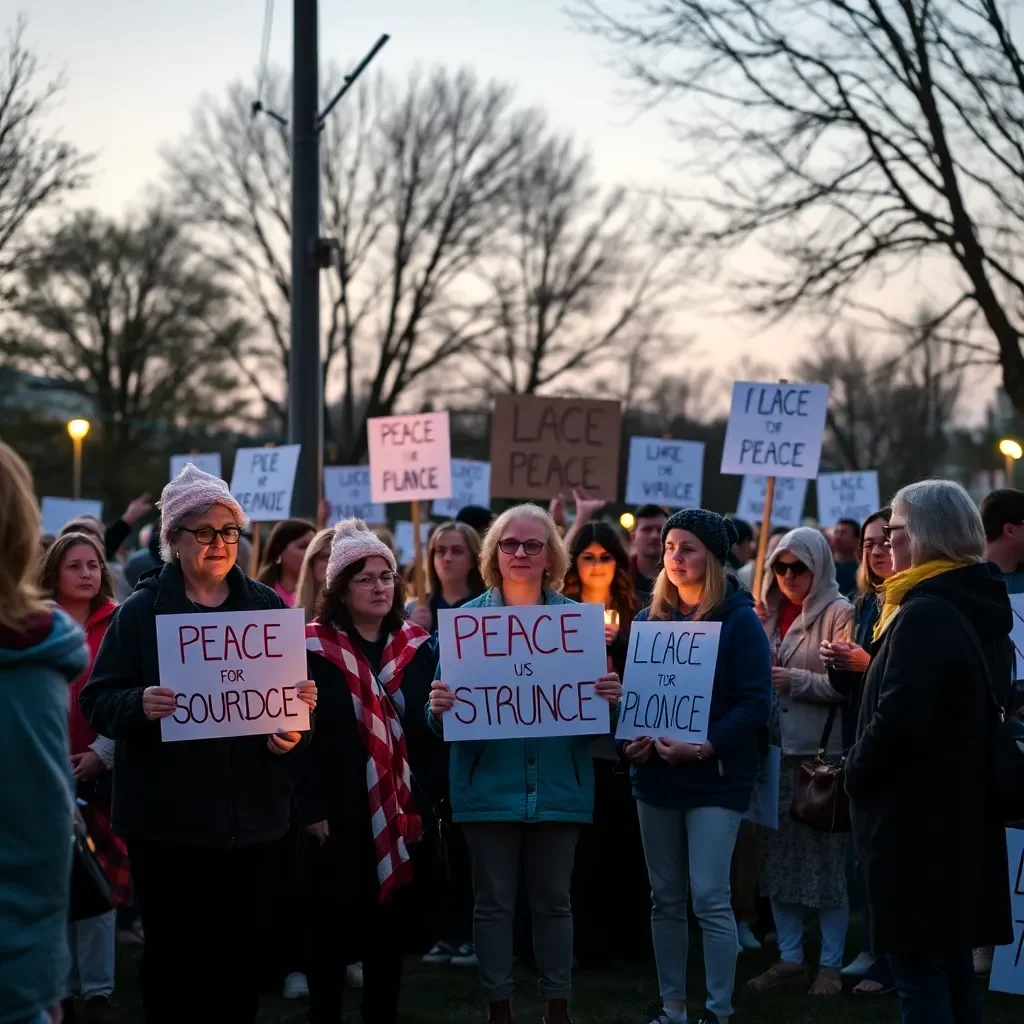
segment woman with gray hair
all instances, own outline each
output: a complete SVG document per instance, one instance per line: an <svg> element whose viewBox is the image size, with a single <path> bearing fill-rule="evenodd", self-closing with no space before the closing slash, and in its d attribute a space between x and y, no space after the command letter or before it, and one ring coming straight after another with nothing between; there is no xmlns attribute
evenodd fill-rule
<svg viewBox="0 0 1024 1024"><path fill-rule="evenodd" d="M884 605L874 633L874 653L865 680L855 744L849 754L846 770L855 844L864 871L871 916L871 948L889 957L901 1001L904 1024L980 1024L983 1010L973 973L972 948L1012 942L1004 825L993 801L991 768L993 741L999 722L994 699L1005 701L1012 674L1011 611L1004 582L984 557L985 536L979 511L964 489L951 481L930 480L910 485L896 494L887 531L895 574L883 584Z"/></svg>
<svg viewBox="0 0 1024 1024"><path fill-rule="evenodd" d="M751 987L761 991L788 984L805 984L810 980L804 957L804 920L809 912L819 917L822 937L819 971L809 992L818 997L838 996L842 990L840 972L849 917L846 875L847 835L820 832L791 817L797 770L823 746L833 755L842 752L842 705L847 699L831 685L820 651L823 642L848 642L852 630L853 606L840 594L833 558L827 541L817 529L799 528L785 534L770 560L763 584L763 603L757 607L772 649L775 701L769 721L770 740L782 750L777 831L759 829L763 888L770 898L779 941L780 961L750 982Z"/></svg>
<svg viewBox="0 0 1024 1024"><path fill-rule="evenodd" d="M163 490L161 536L164 564L159 572L146 577L113 616L79 705L89 724L101 734L115 740L112 822L115 832L126 839L137 901L146 937L141 974L146 1024L196 1019L253 1021L258 1009L259 947L280 855L277 842L289 831L290 787L284 756L300 745L301 732L163 743L160 722L175 711L175 691L160 684L156 615L280 609L285 604L270 588L249 579L236 565L237 543L247 517L223 481L188 464ZM299 686L298 695L315 708L316 686L299 680L282 680Z"/></svg>

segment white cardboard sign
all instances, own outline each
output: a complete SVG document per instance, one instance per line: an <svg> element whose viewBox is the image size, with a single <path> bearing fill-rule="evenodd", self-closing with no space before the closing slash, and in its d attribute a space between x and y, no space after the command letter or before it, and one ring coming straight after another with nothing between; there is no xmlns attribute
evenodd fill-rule
<svg viewBox="0 0 1024 1024"><path fill-rule="evenodd" d="M632 623L624 676L622 701L615 735L617 740L630 740L645 736L656 738L665 737L700 744L706 740L721 628L721 622L659 621L645 621Z"/></svg>
<svg viewBox="0 0 1024 1024"><path fill-rule="evenodd" d="M41 502L42 530L44 534L58 535L63 527L72 520L84 516L90 516L102 521L102 502L84 499L73 499L53 497L43 497Z"/></svg>
<svg viewBox="0 0 1024 1024"><path fill-rule="evenodd" d="M222 466L221 455L218 451L212 453L196 453L172 455L170 459L169 479L174 480L189 462L201 471L222 479Z"/></svg>
<svg viewBox="0 0 1024 1024"><path fill-rule="evenodd" d="M1007 828L1006 833L1009 867L1009 883L1011 903L1011 915L1014 925L1014 941L1009 945L997 947L994 954L990 983L990 990L1024 995L1024 829Z"/></svg>
<svg viewBox="0 0 1024 1024"><path fill-rule="evenodd" d="M576 735L606 735L610 729L609 704L594 693L595 681L607 672L603 607L591 604L445 609L438 613L441 677L456 694L456 706L443 716L444 736L447 741Z"/></svg>
<svg viewBox="0 0 1024 1024"><path fill-rule="evenodd" d="M400 564L412 563L415 558L414 530L412 522L402 520L395 523L394 536ZM420 522L420 537L424 552L429 539L431 530L434 524L430 522Z"/></svg>
<svg viewBox="0 0 1024 1024"><path fill-rule="evenodd" d="M459 459L451 459L452 494L451 498L438 498L433 501L431 511L432 516L454 519L460 510L469 505L475 505L490 508L490 481L491 467L489 462Z"/></svg>
<svg viewBox="0 0 1024 1024"><path fill-rule="evenodd" d="M163 742L268 734L280 731L305 731L309 729L308 706L296 695L297 687L307 679L304 613L296 609L167 615L156 616L160 685L176 691L176 711L160 722Z"/></svg>
<svg viewBox="0 0 1024 1024"><path fill-rule="evenodd" d="M748 811L744 814L744 818L771 830L778 831L778 819L781 765L781 747L770 745L765 759L760 763L754 786Z"/></svg>
<svg viewBox="0 0 1024 1024"><path fill-rule="evenodd" d="M299 444L275 447L237 449L230 490L252 522L275 522L290 517L292 496L300 449Z"/></svg>
<svg viewBox="0 0 1024 1024"><path fill-rule="evenodd" d="M367 422L372 501L384 504L399 502L444 499L452 496L452 479L448 412L371 418Z"/></svg>
<svg viewBox="0 0 1024 1024"><path fill-rule="evenodd" d="M723 474L768 476L812 479L817 477L830 388L823 384L794 384L734 382L731 408L723 451L721 470Z"/></svg>
<svg viewBox="0 0 1024 1024"><path fill-rule="evenodd" d="M705 445L699 442L641 437L632 437L630 444L625 500L627 504L636 505L652 503L671 508L689 508L700 507Z"/></svg>
<svg viewBox="0 0 1024 1024"><path fill-rule="evenodd" d="M808 487L808 480L790 478L778 478L776 482L771 519L772 526L793 527L801 526ZM745 476L743 479L737 513L737 517L752 523L763 522L767 480L762 476Z"/></svg>
<svg viewBox="0 0 1024 1024"><path fill-rule="evenodd" d="M841 519L851 519L860 524L870 515L880 508L878 471L870 471L824 473L819 475L817 480L818 514L819 527L826 528L834 526Z"/></svg>
<svg viewBox="0 0 1024 1024"><path fill-rule="evenodd" d="M383 505L372 501L369 466L329 466L324 468L324 496L331 506L330 526L344 519L358 518L369 524L386 524L386 513Z"/></svg>
<svg viewBox="0 0 1024 1024"><path fill-rule="evenodd" d="M1009 597L1013 614L1013 626L1010 635L1014 650L1014 668L1013 677L1015 681L1024 678L1024 594L1011 594Z"/></svg>

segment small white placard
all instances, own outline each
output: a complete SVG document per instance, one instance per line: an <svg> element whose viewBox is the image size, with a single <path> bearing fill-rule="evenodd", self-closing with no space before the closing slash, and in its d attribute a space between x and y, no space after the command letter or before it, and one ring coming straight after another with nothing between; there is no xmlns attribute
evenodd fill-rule
<svg viewBox="0 0 1024 1024"><path fill-rule="evenodd" d="M373 501L383 503L444 499L452 496L452 480L448 412L372 418L367 420L369 458L371 470L371 492Z"/></svg>
<svg viewBox="0 0 1024 1024"><path fill-rule="evenodd" d="M198 453L171 455L170 460L170 472L169 479L174 480L189 462L201 471L222 479L222 466L221 455L218 451L211 453Z"/></svg>
<svg viewBox="0 0 1024 1024"><path fill-rule="evenodd" d="M830 388L823 384L794 384L734 382L731 408L723 451L721 470L723 474L768 476L812 479L817 477Z"/></svg>
<svg viewBox="0 0 1024 1024"><path fill-rule="evenodd" d="M627 504L636 505L651 503L676 509L700 507L705 444L699 442L641 437L632 437L630 447L625 500Z"/></svg>
<svg viewBox="0 0 1024 1024"><path fill-rule="evenodd" d="M348 518L358 518L369 524L386 524L386 514L383 505L372 501L371 494L369 466L329 466L324 468L324 497L332 505L329 526Z"/></svg>
<svg viewBox="0 0 1024 1024"><path fill-rule="evenodd" d="M708 722L721 630L721 622L645 621L634 622L631 628L623 685L622 701L615 735L617 740L630 740L645 736L655 738L665 737L700 744L707 739Z"/></svg>
<svg viewBox="0 0 1024 1024"><path fill-rule="evenodd" d="M994 954L990 983L990 990L1020 995L1024 995L1024 829L1007 828L1006 833L1009 868L1009 884L1011 904L1011 915L1014 925L1014 941L1009 945L997 947Z"/></svg>
<svg viewBox="0 0 1024 1024"><path fill-rule="evenodd" d="M861 525L869 515L880 509L879 483L877 470L868 471L825 473L819 475L817 481L818 513L819 527L826 528L835 526L840 519L852 519Z"/></svg>
<svg viewBox="0 0 1024 1024"><path fill-rule="evenodd" d="M808 480L789 478L781 478L776 480L771 521L773 527L777 526L794 528L802 524L808 486ZM737 517L752 523L758 523L763 521L765 498L767 482L764 476L747 476L743 478L737 513Z"/></svg>
<svg viewBox="0 0 1024 1024"><path fill-rule="evenodd" d="M161 735L164 742L266 734L309 729L308 707L297 695L297 687L307 679L304 612L295 609L166 615L156 617L160 685L176 691L176 711L161 721Z"/></svg>
<svg viewBox="0 0 1024 1024"><path fill-rule="evenodd" d="M230 488L232 494L239 502L248 517L254 522L274 522L288 518L291 514L292 496L300 449L299 444L276 447L237 449Z"/></svg>
<svg viewBox="0 0 1024 1024"><path fill-rule="evenodd" d="M778 814L781 762L781 748L772 744L768 749L767 757L760 763L751 797L750 806L744 818L772 830L778 830Z"/></svg>
<svg viewBox="0 0 1024 1024"><path fill-rule="evenodd" d="M50 497L43 497L41 502L42 530L44 534L58 535L63 527L72 520L84 516L91 516L102 521L102 502L93 500Z"/></svg>
<svg viewBox="0 0 1024 1024"><path fill-rule="evenodd" d="M609 704L594 693L594 682L607 672L603 607L592 604L526 606L513 608L445 609L438 613L441 677L457 696L455 707L443 716L444 736L449 741L504 738L607 734L610 729Z"/></svg>
<svg viewBox="0 0 1024 1024"><path fill-rule="evenodd" d="M460 510L470 505L490 508L490 479L491 467L489 462L459 459L451 459L452 497L443 499L434 499L431 508L431 515L453 520Z"/></svg>
<svg viewBox="0 0 1024 1024"><path fill-rule="evenodd" d="M400 564L408 564L413 562L415 558L414 528L411 521L396 521L394 531L395 545L398 550L398 556ZM425 552L433 524L429 522L420 522L420 529L421 543Z"/></svg>

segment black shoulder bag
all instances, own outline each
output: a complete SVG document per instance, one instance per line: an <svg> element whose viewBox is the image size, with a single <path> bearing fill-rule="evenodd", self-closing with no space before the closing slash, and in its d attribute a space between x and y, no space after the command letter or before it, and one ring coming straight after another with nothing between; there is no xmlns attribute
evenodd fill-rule
<svg viewBox="0 0 1024 1024"><path fill-rule="evenodd" d="M827 833L841 833L850 831L851 826L849 798L845 788L845 753L834 761L829 759L826 752L839 705L833 705L829 712L816 757L812 760L802 762L797 766L791 815L794 819L815 830Z"/></svg>

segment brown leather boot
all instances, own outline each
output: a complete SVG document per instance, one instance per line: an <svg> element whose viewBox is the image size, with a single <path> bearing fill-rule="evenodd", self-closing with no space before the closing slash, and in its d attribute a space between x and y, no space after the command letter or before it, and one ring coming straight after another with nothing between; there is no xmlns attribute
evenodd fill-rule
<svg viewBox="0 0 1024 1024"><path fill-rule="evenodd" d="M543 1018L543 1024L574 1024L568 1012L568 1001L564 999L547 1000L546 1009Z"/></svg>
<svg viewBox="0 0 1024 1024"><path fill-rule="evenodd" d="M492 1001L489 1006L488 1024L513 1024L514 1020L512 1013L510 1000Z"/></svg>

